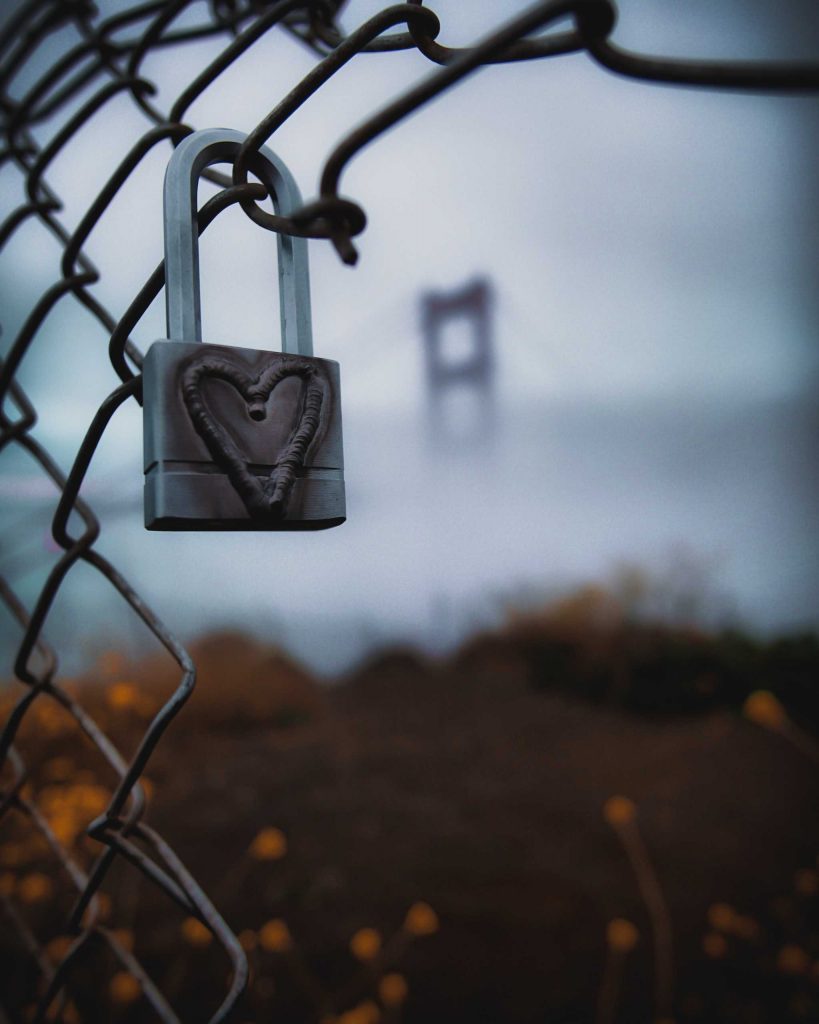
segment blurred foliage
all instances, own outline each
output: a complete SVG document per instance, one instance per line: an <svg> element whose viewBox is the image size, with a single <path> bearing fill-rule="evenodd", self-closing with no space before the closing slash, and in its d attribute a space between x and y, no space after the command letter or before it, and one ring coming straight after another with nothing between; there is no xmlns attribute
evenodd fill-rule
<svg viewBox="0 0 819 1024"><path fill-rule="evenodd" d="M235 632L212 634L191 647L199 670L196 691L151 762L145 784L149 812L202 881L249 954L254 982L245 1010L248 1021L285 1019L306 1024L372 1024L420 1020L592 1021L651 1021L658 923L673 933L675 1020L790 1024L819 1018L819 875L803 853L816 842L816 827L787 813L786 801L810 803L809 758L817 758L819 643L814 635L774 638L643 621L621 592L592 586L562 599L510 613L502 628L476 636L449 658L431 661L412 649L381 652L334 687L324 686L278 648ZM188 1019L203 1019L223 990L226 961L206 926L174 909L128 865L118 865L100 895L101 917ZM18 739L34 769L22 792L86 871L100 849L84 832L108 801L116 779L64 709L41 697L28 712ZM42 834L14 812L4 818L0 854L0 896L24 915L54 964L64 956L72 940L62 932L72 895ZM67 684L123 751L133 751L149 720L178 685L179 669L158 657L131 664L111 649L87 676ZM101 950L79 972L64 1020L139 1023L151 1019L135 980ZM0 933L0 980L25 1021L37 984L37 971L2 923ZM781 897L758 896L796 868L792 891ZM668 904L665 923L645 903L652 886ZM748 790L748 751L760 764L755 791Z"/></svg>
<svg viewBox="0 0 819 1024"><path fill-rule="evenodd" d="M494 634L479 636L464 646L459 656L463 663L480 663L488 657L509 654L525 663L532 686L542 690L562 690L581 698L618 705L639 713L672 714L701 712L718 707L741 709L748 697L757 690L772 692L788 713L804 727L819 734L819 702L816 685L819 678L819 635L809 632L767 639L734 629L712 632L693 626L646 623L630 617L628 605L611 590L591 585L562 600L550 602L540 608L510 612L506 627Z"/></svg>

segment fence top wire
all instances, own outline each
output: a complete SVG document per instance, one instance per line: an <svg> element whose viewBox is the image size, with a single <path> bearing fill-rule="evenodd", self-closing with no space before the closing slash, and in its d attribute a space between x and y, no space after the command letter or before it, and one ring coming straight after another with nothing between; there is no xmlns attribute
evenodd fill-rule
<svg viewBox="0 0 819 1024"><path fill-rule="evenodd" d="M44 840L75 900L63 930L73 938L56 966L14 897L0 892L2 910L40 977L35 1020L66 1008L78 965L106 948L122 970L133 977L158 1020L175 1022L181 1019L143 967L102 919L101 888L115 862L125 862L214 935L230 962L231 976L220 1005L212 1009L211 1022L229 1020L237 1009L248 980L248 962L239 941L169 845L144 822L143 772L158 742L193 690L196 670L189 654L113 564L94 550L100 521L78 494L110 417L128 400L141 401L141 352L130 336L164 283L164 265L159 265L123 312L106 309L92 289L102 276L83 248L122 187L152 149L167 141L175 146L195 128L184 119L194 101L266 34L279 29L301 42L316 58L311 70L247 135L228 176L210 169L205 174L222 189L199 210L200 233L226 208L238 203L253 223L270 231L331 241L344 263L356 263L355 237L366 228L363 206L339 192L345 167L368 144L441 93L485 64L543 60L580 52L615 74L653 83L701 88L783 93L819 89L819 66L669 59L627 51L616 42L616 8L612 0L541 0L468 48L450 47L438 42L442 21L422 0L390 5L350 32L341 27L344 0L210 0L199 22L177 26L195 0L147 0L104 18L90 0L25 0L0 27L0 102L5 120L0 160L22 174L26 197L0 227L3 244L31 219L39 221L63 248L59 277L44 290L0 361L0 451L16 445L35 461L59 497L51 528L62 551L30 609L5 579L0 578L0 598L23 632L13 668L25 691L11 709L0 737L0 818L15 816ZM58 655L43 638L48 615L67 575L81 561L109 582L175 661L181 675L177 687L149 724L132 758L123 756L60 675ZM316 92L355 56L414 49L439 66L348 134L327 154L317 196L286 218L261 208L265 187L247 180L257 151ZM68 295L85 307L109 336L109 360L123 383L99 406L67 475L34 435L38 413L17 379L21 363L49 314ZM15 741L34 704L50 701L61 707L102 757L117 781L104 812L87 827L100 849L88 872L83 869L68 843L57 835L30 791L32 772ZM120 95L127 95L147 123L144 131L74 226L62 219L63 201L47 181L51 164L95 114ZM156 105L157 86L142 70L152 52L212 37L224 40L224 47L181 91L166 113ZM16 84L36 62L37 48L68 28L75 41L22 89ZM73 111L43 145L33 133L63 111ZM77 513L82 531L69 533L71 513Z"/></svg>

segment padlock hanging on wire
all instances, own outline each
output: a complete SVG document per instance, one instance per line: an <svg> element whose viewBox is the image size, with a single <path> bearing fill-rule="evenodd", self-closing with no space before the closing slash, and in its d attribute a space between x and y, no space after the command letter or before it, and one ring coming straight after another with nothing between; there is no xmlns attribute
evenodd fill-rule
<svg viewBox="0 0 819 1024"><path fill-rule="evenodd" d="M166 172L164 190L165 271L168 339L151 344L143 365L145 525L148 530L314 530L340 525L346 518L342 444L339 363L313 356L307 248L306 239L277 233L282 352L202 343L196 201L198 178L208 165L234 159L245 136L230 129L208 129L188 135L173 153ZM276 211L286 216L302 204L298 188L284 163L265 146L254 163L254 171L273 196Z"/></svg>

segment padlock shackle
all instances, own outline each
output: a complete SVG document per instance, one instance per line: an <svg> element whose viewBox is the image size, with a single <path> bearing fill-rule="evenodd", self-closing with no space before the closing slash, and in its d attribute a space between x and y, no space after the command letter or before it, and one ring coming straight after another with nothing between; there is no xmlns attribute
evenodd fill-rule
<svg viewBox="0 0 819 1024"><path fill-rule="evenodd" d="M237 130L217 128L198 131L186 137L175 150L167 167L164 185L165 267L166 280L165 289L168 339L176 341L202 342L197 217L197 188L200 175L210 164L233 161L246 136ZM307 242L305 238L276 233L277 242L282 352L307 356L313 355ZM287 217L301 206L301 196L294 179L284 163L268 147L262 147L252 165L253 171L272 194L275 212Z"/></svg>

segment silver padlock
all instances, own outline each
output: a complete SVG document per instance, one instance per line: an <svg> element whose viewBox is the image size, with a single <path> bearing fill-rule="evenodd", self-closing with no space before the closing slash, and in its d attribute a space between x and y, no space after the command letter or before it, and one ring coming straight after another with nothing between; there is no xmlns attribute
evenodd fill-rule
<svg viewBox="0 0 819 1024"><path fill-rule="evenodd" d="M151 344L143 364L145 527L151 530L314 530L340 525L346 518L343 466L339 370L337 362L313 357L306 239L277 233L282 352L201 343L201 329L196 195L199 176L211 164L234 159L245 136L229 129L209 129L188 135L171 156L165 177L164 200L167 339ZM274 197L275 210L286 216L302 204L298 188L283 162L265 146L253 169Z"/></svg>

